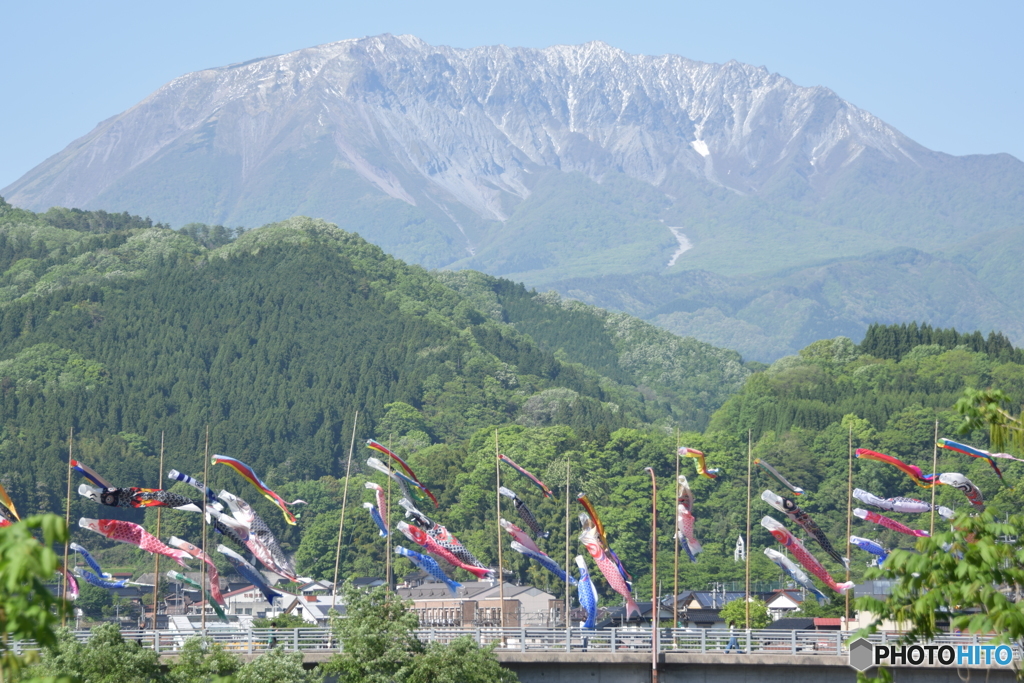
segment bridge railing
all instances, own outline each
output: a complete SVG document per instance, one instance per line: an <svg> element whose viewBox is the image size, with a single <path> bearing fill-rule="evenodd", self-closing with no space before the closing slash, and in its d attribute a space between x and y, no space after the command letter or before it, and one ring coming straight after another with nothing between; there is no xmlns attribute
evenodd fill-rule
<svg viewBox="0 0 1024 683"><path fill-rule="evenodd" d="M652 632L649 628L623 627L598 630L533 627L479 627L475 628L424 628L415 632L424 643L448 643L467 636L480 645L492 645L504 652L651 653ZM761 655L819 655L846 656L845 642L854 634L850 632L797 630L749 630L661 628L656 631L659 652L670 654L730 653L739 657L749 653ZM282 629L258 629L212 628L204 632L187 630L122 631L122 637L163 654L179 654L189 637L204 636L233 653L257 655L278 647L288 651L329 654L342 651L343 645L328 627ZM951 634L936 637L933 644L968 645L984 644L991 639L984 636ZM894 643L899 634L878 633L868 639L877 644ZM14 645L17 652L37 649L34 643L20 640ZM76 631L75 636L81 642L87 642L91 636L90 631ZM1016 661L1023 659L1019 645L1012 644Z"/></svg>

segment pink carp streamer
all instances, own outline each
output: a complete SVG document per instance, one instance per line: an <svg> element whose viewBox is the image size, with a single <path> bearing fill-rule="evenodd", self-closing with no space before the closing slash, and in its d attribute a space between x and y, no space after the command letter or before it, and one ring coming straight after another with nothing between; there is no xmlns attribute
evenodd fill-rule
<svg viewBox="0 0 1024 683"><path fill-rule="evenodd" d="M716 468L712 469L707 468L704 453L696 449L684 446L678 449L678 454L685 457L696 458L696 468L699 475L711 479L717 479L720 470Z"/></svg>
<svg viewBox="0 0 1024 683"><path fill-rule="evenodd" d="M58 570L63 573L67 580L68 584L68 591L66 595L66 598L73 601L78 599L80 593L78 584L74 574L63 567Z"/></svg>
<svg viewBox="0 0 1024 683"><path fill-rule="evenodd" d="M898 458L867 449L856 449L856 457L886 463L892 465L909 476L920 488L930 488L938 484L938 478L936 474L925 475L919 467L902 462Z"/></svg>
<svg viewBox="0 0 1024 683"><path fill-rule="evenodd" d="M897 521L874 512L865 510L860 508L853 509L853 514L859 518L881 525L891 530L911 536L922 537L927 537L931 535L927 531L919 530L914 530L907 526Z"/></svg>
<svg viewBox="0 0 1024 683"><path fill-rule="evenodd" d="M535 543L532 538L516 525L502 518L500 522L501 527L512 536L514 540L523 546L535 552L542 552Z"/></svg>
<svg viewBox="0 0 1024 683"><path fill-rule="evenodd" d="M620 569L620 564L607 553L595 526L590 525L581 532L579 539L585 546L611 587L626 600L626 618L635 612L638 616L642 613L631 594L629 586Z"/></svg>
<svg viewBox="0 0 1024 683"><path fill-rule="evenodd" d="M513 461L511 458L504 454L498 454L499 461L506 463L520 474L531 482L541 490L545 497L549 498L553 497L553 493L541 480Z"/></svg>
<svg viewBox="0 0 1024 683"><path fill-rule="evenodd" d="M210 584L210 593L216 603L223 607L226 604L221 592L221 588L219 582L219 574L216 566L212 559L198 547L182 539L172 536L169 540L169 545L189 553L193 557L206 563L208 567L208 573Z"/></svg>
<svg viewBox="0 0 1024 683"><path fill-rule="evenodd" d="M677 489L676 493L677 501L676 534L682 545L684 550L691 561L696 562L696 555L702 552L702 546L695 534L695 517L693 513L694 496L684 475L679 475L677 482Z"/></svg>
<svg viewBox="0 0 1024 683"><path fill-rule="evenodd" d="M837 583L820 563L784 525L770 516L765 516L761 521L762 526L767 529L778 542L789 550L798 561L809 571L834 591L843 594L854 586L854 582Z"/></svg>
<svg viewBox="0 0 1024 683"><path fill-rule="evenodd" d="M419 481L414 472L405 461L392 451L373 439L369 439L366 443L367 447L386 455L401 466L405 471L410 479L427 495L436 507L440 506L435 496Z"/></svg>
<svg viewBox="0 0 1024 683"><path fill-rule="evenodd" d="M366 482L364 487L374 491L375 495L377 509L383 520L384 519L389 519L389 511L384 490L382 486L374 482Z"/></svg>
<svg viewBox="0 0 1024 683"><path fill-rule="evenodd" d="M187 569L190 568L186 561L192 557L185 551L172 549L147 532L139 525L121 520L80 518L79 523L80 528L88 529L113 540L130 544L152 553L161 554L174 560Z"/></svg>

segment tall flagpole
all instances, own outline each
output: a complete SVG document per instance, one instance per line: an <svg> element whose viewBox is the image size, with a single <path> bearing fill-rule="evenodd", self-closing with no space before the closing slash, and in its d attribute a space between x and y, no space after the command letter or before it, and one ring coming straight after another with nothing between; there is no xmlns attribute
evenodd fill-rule
<svg viewBox="0 0 1024 683"><path fill-rule="evenodd" d="M387 510L383 512L383 518L388 529L388 533L386 537L385 577L386 581L386 593L390 594L392 582L391 543L390 511L392 506L391 499L392 481L392 477L389 475L387 485L387 495L386 500ZM388 444L388 449L392 451L392 435L389 433ZM391 461L389 457L388 467L390 473L391 467Z"/></svg>
<svg viewBox="0 0 1024 683"><path fill-rule="evenodd" d="M340 563L340 554L341 548L349 482L356 430L359 412L357 409L354 418L350 446L348 457L343 496L343 501L340 516L333 584L332 597L332 608L336 607L336 601Z"/></svg>
<svg viewBox="0 0 1024 683"><path fill-rule="evenodd" d="M746 534L744 551L745 561L745 608L746 630L750 629L750 559L751 511L752 473L752 431L748 428L748 466L747 489L746 512Z"/></svg>
<svg viewBox="0 0 1024 683"><path fill-rule="evenodd" d="M69 433L69 458L67 476L67 488L66 507L65 524L68 536L64 545L63 566L64 570L63 575L63 588L61 596L65 601L67 600L68 580L68 567L70 527L70 512L71 490L73 446L73 435L74 431L72 426ZM66 626L66 609L62 613L62 627Z"/></svg>
<svg viewBox="0 0 1024 683"><path fill-rule="evenodd" d="M152 625L154 632L157 628L158 598L158 590L160 574L159 571L159 563L160 553L154 553L153 621ZM162 488L164 468L164 433L162 430L160 452L158 488ZM161 535L161 518L162 506L156 506L156 537L159 539ZM205 491L203 495L204 507L205 508L206 501ZM203 510L204 515L205 517L205 510Z"/></svg>
<svg viewBox="0 0 1024 683"><path fill-rule="evenodd" d="M658 637L660 617L660 605L657 582L657 489L655 473L651 466L644 469L650 474L652 487L651 551L652 575L652 659L652 683L657 683L658 677Z"/></svg>
<svg viewBox="0 0 1024 683"><path fill-rule="evenodd" d="M570 530L570 481L571 461L567 453L566 460L566 488L565 511L565 569L567 576L571 576L570 561L570 544L569 540ZM567 628L571 627L570 614L571 607L570 588L569 582L566 580L565 593L565 624Z"/></svg>
<svg viewBox="0 0 1024 683"><path fill-rule="evenodd" d="M850 561L852 545L850 538L852 531L852 480L853 458L852 433L852 422L849 427L848 444L848 498L847 525L846 576L845 581L850 582ZM845 594L845 617L848 629L850 614L850 601L849 590Z"/></svg>
<svg viewBox="0 0 1024 683"><path fill-rule="evenodd" d="M498 599L501 605L498 609L498 617L501 628L505 629L505 569L502 560L502 496L500 492L502 485L502 459L498 457L498 427L495 427L495 481L499 487L495 493L495 500L497 501L498 519L495 524L498 528Z"/></svg>
<svg viewBox="0 0 1024 683"><path fill-rule="evenodd" d="M931 489L931 501L930 524L930 536L934 537L935 513L936 491L936 486L934 480ZM937 442L938 436L938 428L939 422L936 418L935 423L933 446L933 465L932 472L937 473L937 458L938 446Z"/></svg>
<svg viewBox="0 0 1024 683"><path fill-rule="evenodd" d="M208 486L209 450L209 424L206 429L204 464L204 486ZM202 549L205 556L207 552L207 526L206 515L202 514ZM206 563L204 560L201 564L200 598L202 595L202 591L207 590L206 585L207 576L206 567ZM202 629L205 637L206 621L206 612L211 594L207 596L207 600L202 613ZM205 490L203 494L205 500Z"/></svg>
<svg viewBox="0 0 1024 683"><path fill-rule="evenodd" d="M676 461L675 482L676 500L674 513L676 518L673 525L674 533L674 573L673 596L673 634L675 629L678 628L678 593L679 571L679 552L680 548L679 535L680 532L678 520L679 476L680 465L679 444L679 435L678 428L676 428Z"/></svg>

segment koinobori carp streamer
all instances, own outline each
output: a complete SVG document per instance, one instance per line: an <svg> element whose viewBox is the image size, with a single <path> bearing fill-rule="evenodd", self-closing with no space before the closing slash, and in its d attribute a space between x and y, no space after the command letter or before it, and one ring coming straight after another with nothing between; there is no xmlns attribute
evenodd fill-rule
<svg viewBox="0 0 1024 683"><path fill-rule="evenodd" d="M921 513L928 512L934 509L943 517L949 519L953 517L954 513L951 509L943 506L933 506L927 502L916 499L904 497L896 497L884 499L861 489L857 488L852 491L852 496L863 503L888 511L903 513Z"/></svg>
<svg viewBox="0 0 1024 683"><path fill-rule="evenodd" d="M446 585L453 596L457 594L462 585L448 576L433 558L405 548L399 545L395 547L394 553L407 558L418 568L442 582Z"/></svg>
<svg viewBox="0 0 1024 683"><path fill-rule="evenodd" d="M173 559L185 568L189 568L187 561L191 556L184 551L172 549L147 532L140 525L120 520L80 518L79 527L93 531L113 540L137 546L148 552L163 555Z"/></svg>
<svg viewBox="0 0 1024 683"><path fill-rule="evenodd" d="M768 463L760 459L756 459L752 462L761 466L776 478L781 483L792 491L797 496L801 495L805 492L802 488L792 485L787 479Z"/></svg>
<svg viewBox="0 0 1024 683"><path fill-rule="evenodd" d="M764 553L768 558L790 576L795 581L805 589L814 594L819 604L828 604L831 600L818 589L805 572L794 564L788 557L771 548L765 548Z"/></svg>
<svg viewBox="0 0 1024 683"><path fill-rule="evenodd" d="M850 535L850 543L863 550L879 557L878 564L884 562L888 555L888 551L880 544L874 541L856 536Z"/></svg>
<svg viewBox="0 0 1024 683"><path fill-rule="evenodd" d="M519 516L537 537L547 539L551 533L543 530L536 518L526 505L524 501L517 496L513 491L504 487L499 487L499 493L511 499Z"/></svg>
<svg viewBox="0 0 1024 683"><path fill-rule="evenodd" d="M269 488L256 474L254 470L246 464L234 458L215 454L212 459L213 464L224 464L235 471L253 486L266 498L276 505L282 512L287 523L291 525L297 525L296 516L289 510L289 505L305 504L305 501L297 500L287 503L276 493Z"/></svg>
<svg viewBox="0 0 1024 683"><path fill-rule="evenodd" d="M769 516L765 516L761 521L762 526L767 529L778 542L790 551L800 564L834 591L843 594L855 585L851 582L837 583L820 563L788 529L781 523Z"/></svg>
<svg viewBox="0 0 1024 683"><path fill-rule="evenodd" d="M202 501L195 501L179 494L159 489L151 489L135 487L111 488L100 489L83 483L79 486L78 493L83 496L103 505L122 508L168 507L184 511L201 512Z"/></svg>
<svg viewBox="0 0 1024 683"><path fill-rule="evenodd" d="M411 468L405 461L392 451L373 439L369 439L366 443L367 447L386 455L401 466L405 471L408 476L430 499L433 503L435 507L439 507L439 503L435 497L426 486L421 483Z"/></svg>
<svg viewBox="0 0 1024 683"><path fill-rule="evenodd" d="M397 524L397 529L412 542L423 547L429 552L437 556L456 567L464 569L482 579L487 578L494 574L492 570L470 565L462 561L449 550L443 547L423 530L416 526L400 520Z"/></svg>
<svg viewBox="0 0 1024 683"><path fill-rule="evenodd" d="M961 473L942 473L939 478L940 483L957 489L963 492L973 506L979 511L983 511L986 507L984 501L981 491L973 482Z"/></svg>
<svg viewBox="0 0 1024 683"><path fill-rule="evenodd" d="M213 599L209 591L203 591L202 586L197 582L179 572L170 569L167 573L167 577L175 581L186 584L200 591L201 594L205 593L208 603L211 604L219 619L226 621L228 620L221 606L217 601Z"/></svg>
<svg viewBox="0 0 1024 683"><path fill-rule="evenodd" d="M511 541L511 548L517 552L535 561L564 582L568 581L569 583L574 585L577 581L572 576L567 574L553 559L545 553L536 551L521 544L515 541Z"/></svg>
<svg viewBox="0 0 1024 683"><path fill-rule="evenodd" d="M541 490L545 497L549 498L553 497L552 491L537 477L513 461L511 458L504 454L499 454L498 457L500 461L510 466L521 475L532 483Z"/></svg>
<svg viewBox="0 0 1024 683"><path fill-rule="evenodd" d="M619 563L606 552L595 526L590 525L580 533L579 539L585 546L613 590L621 595L626 601L626 614L627 618L634 613L641 616L641 612L633 597L628 584L619 567Z"/></svg>
<svg viewBox="0 0 1024 683"><path fill-rule="evenodd" d="M586 513L589 518L591 523L596 529L602 544L607 548L607 541L605 529L598 515L596 510L591 502L585 494L581 493L577 495L577 501L583 506Z"/></svg>
<svg viewBox="0 0 1024 683"><path fill-rule="evenodd" d="M925 488L930 488L934 486L939 482L936 474L924 474L919 467L905 463L897 458L868 449L860 448L855 451L856 456L859 458L890 464L906 474L920 487Z"/></svg>
<svg viewBox="0 0 1024 683"><path fill-rule="evenodd" d="M696 459L696 467L699 475L710 479L717 479L719 472L718 468L709 469L706 465L705 454L701 451L688 447L680 447L678 450L679 455Z"/></svg>
<svg viewBox="0 0 1024 683"><path fill-rule="evenodd" d="M677 500L676 535L685 552L691 561L696 562L696 555L702 552L703 547L695 535L695 517L692 510L694 502L694 497L685 475L678 475L676 496Z"/></svg>
<svg viewBox="0 0 1024 683"><path fill-rule="evenodd" d="M436 542L466 564L484 569L487 569L454 535L450 533L446 527L428 518L420 512L408 499L402 498L399 503L406 511L406 516L411 518Z"/></svg>
<svg viewBox="0 0 1024 683"><path fill-rule="evenodd" d="M219 580L219 573L217 568L211 557L195 545L176 537L171 537L167 543L171 546L183 550L206 564L208 568L207 572L210 580L210 592L214 600L223 607L226 604L221 592Z"/></svg>
<svg viewBox="0 0 1024 683"><path fill-rule="evenodd" d="M102 570L99 564L86 548L76 543L70 543L69 549L81 555L99 578L107 580L112 579L112 575Z"/></svg>
<svg viewBox="0 0 1024 683"><path fill-rule="evenodd" d="M777 510L784 513L788 518L799 526L816 541L831 558L844 566L848 566L848 560L836 551L829 540L808 514L799 508L795 502L781 497L769 490L765 490L761 495L761 499Z"/></svg>
<svg viewBox="0 0 1024 683"><path fill-rule="evenodd" d="M590 576L586 562L582 556L578 555L575 558L579 573L579 578L577 582L577 593L580 604L586 611L587 618L583 625L584 628L592 629L596 626L598 596Z"/></svg>
<svg viewBox="0 0 1024 683"><path fill-rule="evenodd" d="M275 591L269 586L264 578L256 568L241 556L222 544L217 546L217 551L226 557L240 575L262 592L266 600L273 606L275 599L283 595Z"/></svg>
<svg viewBox="0 0 1024 683"><path fill-rule="evenodd" d="M875 523L897 532L916 537L927 537L931 535L927 531L919 530L915 530L897 521L872 511L865 510L860 508L855 508L853 511L854 516L867 521Z"/></svg>
<svg viewBox="0 0 1024 683"><path fill-rule="evenodd" d="M372 503L368 502L364 502L362 506L367 509L372 519L379 530L380 537L388 537L388 529L376 506Z"/></svg>

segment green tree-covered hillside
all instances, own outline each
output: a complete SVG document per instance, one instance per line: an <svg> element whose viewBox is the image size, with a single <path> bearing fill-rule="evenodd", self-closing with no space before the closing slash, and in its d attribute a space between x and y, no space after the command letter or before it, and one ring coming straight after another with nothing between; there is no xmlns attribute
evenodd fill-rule
<svg viewBox="0 0 1024 683"><path fill-rule="evenodd" d="M929 470L936 419L941 436L954 436L962 420L953 407L966 388L998 388L1019 404L1024 398L1021 355L1002 338L910 325L875 328L860 347L843 337L819 341L767 368L745 367L737 354L666 333L641 322L473 272L433 273L396 261L357 236L303 217L238 234L203 225L177 232L131 217L104 222L90 212L32 213L0 208L0 479L23 512L62 509L70 431L74 427L73 454L121 486L157 486L160 437L164 434L167 466L199 476L207 424L211 451L240 458L286 499L305 499L297 526L287 526L275 509L226 467L211 468L211 486L239 492L262 513L303 575L331 579L352 419L360 410L342 556L342 576L383 573L385 547L361 503L370 496L362 483L384 479L364 466L366 437L393 444L437 496L439 508L423 510L456 534L484 563L496 564L495 433L501 450L556 488L557 497L544 500L529 483L503 467L503 483L524 498L550 537L539 544L560 562L566 549L564 491L567 467L571 493L586 492L603 517L611 544L634 576L640 597L650 596L650 481L643 468L652 466L659 480L659 563L671 567L676 445L703 450L718 479L698 477L689 458L681 464L696 494L697 531L705 551L680 569L684 588L741 580L744 565L733 561L733 546L745 527L748 432L753 452L807 491L799 502L839 548L845 547L848 447L878 449ZM1020 507L1018 464L1007 463L1003 485L985 463L943 451L938 469L965 473L979 486L997 515ZM756 523L765 513L780 516L757 499L764 488L787 492L759 467L755 471L751 555L754 581L779 581L781 572L759 552L775 541ZM886 464L854 461L854 485L881 496L930 496ZM74 527L73 534L112 568L150 569L151 557ZM522 580L561 593L556 578L506 547L504 563ZM81 516L130 518L154 527L155 513L103 508L75 495L71 520ZM199 542L200 515L168 510L161 531ZM853 533L908 548L910 539L856 521ZM950 507L963 507L962 493L944 486L937 499ZM578 504L571 504L570 552L578 554ZM860 578L871 557L854 550L853 577ZM815 552L837 578L845 571L819 551ZM927 517L907 518L915 528L928 528ZM619 601L598 579L604 602ZM404 560L395 561L399 575L413 568ZM984 446L983 433L960 437ZM507 501L502 515L519 524Z"/></svg>

